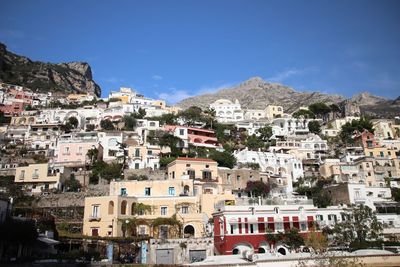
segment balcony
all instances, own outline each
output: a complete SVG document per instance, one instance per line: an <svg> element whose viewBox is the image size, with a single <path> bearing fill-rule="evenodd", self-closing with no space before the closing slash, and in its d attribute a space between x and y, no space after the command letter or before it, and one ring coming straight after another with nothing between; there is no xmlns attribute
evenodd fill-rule
<svg viewBox="0 0 400 267"><path fill-rule="evenodd" d="M89 222L97 221L97 222L101 221L101 218L96 215L94 217L93 215L89 217Z"/></svg>

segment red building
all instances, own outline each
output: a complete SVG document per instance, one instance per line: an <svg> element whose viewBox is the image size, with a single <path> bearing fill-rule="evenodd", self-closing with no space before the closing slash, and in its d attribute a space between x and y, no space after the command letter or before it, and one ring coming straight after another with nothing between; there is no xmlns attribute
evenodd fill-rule
<svg viewBox="0 0 400 267"><path fill-rule="evenodd" d="M179 146L187 148L189 144L196 146L209 147L214 148L219 146L214 130L191 127L176 125L166 125L165 130L175 136L180 138L184 142Z"/></svg>
<svg viewBox="0 0 400 267"><path fill-rule="evenodd" d="M24 109L24 103L21 101L12 101L12 102L8 104L0 105L0 111L1 111L5 114L3 115L9 117L14 116L19 116Z"/></svg>
<svg viewBox="0 0 400 267"><path fill-rule="evenodd" d="M355 143L358 145L363 147L364 148L371 148L378 147L378 144L375 139L374 134L368 131L369 130L365 130L361 133L360 133L354 137Z"/></svg>
<svg viewBox="0 0 400 267"><path fill-rule="evenodd" d="M315 219L317 212L317 208L309 204L307 205L280 205L274 206L270 205L248 206L222 206L213 214L214 228L214 244L216 253L221 255L240 254L247 250L252 250L257 253L265 253L271 249L275 249L283 254L287 254L287 249L280 242L275 243L266 239L266 233L274 233L283 232L294 227L300 230L300 234L306 235L309 230L314 227Z"/></svg>

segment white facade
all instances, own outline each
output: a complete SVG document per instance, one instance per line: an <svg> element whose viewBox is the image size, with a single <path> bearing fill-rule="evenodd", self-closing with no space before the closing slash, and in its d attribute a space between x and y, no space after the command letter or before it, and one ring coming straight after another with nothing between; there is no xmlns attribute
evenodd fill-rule
<svg viewBox="0 0 400 267"><path fill-rule="evenodd" d="M293 190L292 182L298 180L299 178L304 176L302 161L289 154L257 151L251 151L246 149L241 151L235 151L234 155L238 163L258 163L260 167L260 170L269 174L272 176L276 176L281 177L285 179L287 184L286 193L292 192Z"/></svg>
<svg viewBox="0 0 400 267"><path fill-rule="evenodd" d="M123 156L124 153L121 149L119 143L122 143L123 139L123 133L121 132L99 132L98 137L99 135L99 144L102 146L103 150L103 160L105 161L109 161L116 160L118 157Z"/></svg>
<svg viewBox="0 0 400 267"><path fill-rule="evenodd" d="M220 99L209 105L211 109L215 110L216 118L219 122L233 122L240 121L244 119L243 111L240 104L238 100L236 100L234 104L231 100L224 99Z"/></svg>
<svg viewBox="0 0 400 267"><path fill-rule="evenodd" d="M301 135L305 135L309 133L308 124L311 121L315 121L312 119L299 119L288 117L284 117L286 118L279 118L273 119L272 124L273 137L274 136L282 136Z"/></svg>

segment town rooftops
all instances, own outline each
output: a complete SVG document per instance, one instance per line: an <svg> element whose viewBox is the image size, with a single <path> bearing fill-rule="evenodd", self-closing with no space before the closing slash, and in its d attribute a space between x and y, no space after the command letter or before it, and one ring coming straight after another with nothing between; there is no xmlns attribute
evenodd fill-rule
<svg viewBox="0 0 400 267"><path fill-rule="evenodd" d="M191 161L206 162L214 162L212 163L216 162L215 163L217 162L211 159L205 158L193 158L183 157L179 157L175 160L187 161Z"/></svg>

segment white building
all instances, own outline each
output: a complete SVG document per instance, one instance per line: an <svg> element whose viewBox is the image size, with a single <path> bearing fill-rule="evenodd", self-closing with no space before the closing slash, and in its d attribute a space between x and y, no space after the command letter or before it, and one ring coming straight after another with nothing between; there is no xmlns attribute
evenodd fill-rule
<svg viewBox="0 0 400 267"><path fill-rule="evenodd" d="M119 157L123 156L124 154L123 150L122 150L120 145L123 141L123 132L115 131L111 132L99 132L98 136L99 138L99 143L102 147L103 151L103 160L106 161L111 161L115 160Z"/></svg>
<svg viewBox="0 0 400 267"><path fill-rule="evenodd" d="M279 118L273 119L272 124L273 137L284 137L294 135L306 135L309 133L308 124L311 121L315 121L312 119L298 119L290 117L286 117L282 118Z"/></svg>
<svg viewBox="0 0 400 267"><path fill-rule="evenodd" d="M318 135L310 133L306 137L305 139L301 139L292 137L286 140L282 141L277 141L275 146L270 147L269 150L273 152L276 151L283 151L295 155L297 158L302 160L307 159L317 159L321 160L321 157L326 155L328 151L328 145L326 140L321 139Z"/></svg>
<svg viewBox="0 0 400 267"><path fill-rule="evenodd" d="M276 177L282 177L287 186L286 193L289 193L293 191L292 182L298 180L299 178L304 176L302 161L289 154L268 152L253 151L246 149L239 151L235 151L234 155L238 163L256 163L260 165L260 170L269 174Z"/></svg>
<svg viewBox="0 0 400 267"><path fill-rule="evenodd" d="M241 106L238 100L235 100L235 103L227 99L220 99L209 105L211 109L215 110L216 118L219 122L234 122L243 120L244 118L243 109L242 111Z"/></svg>

